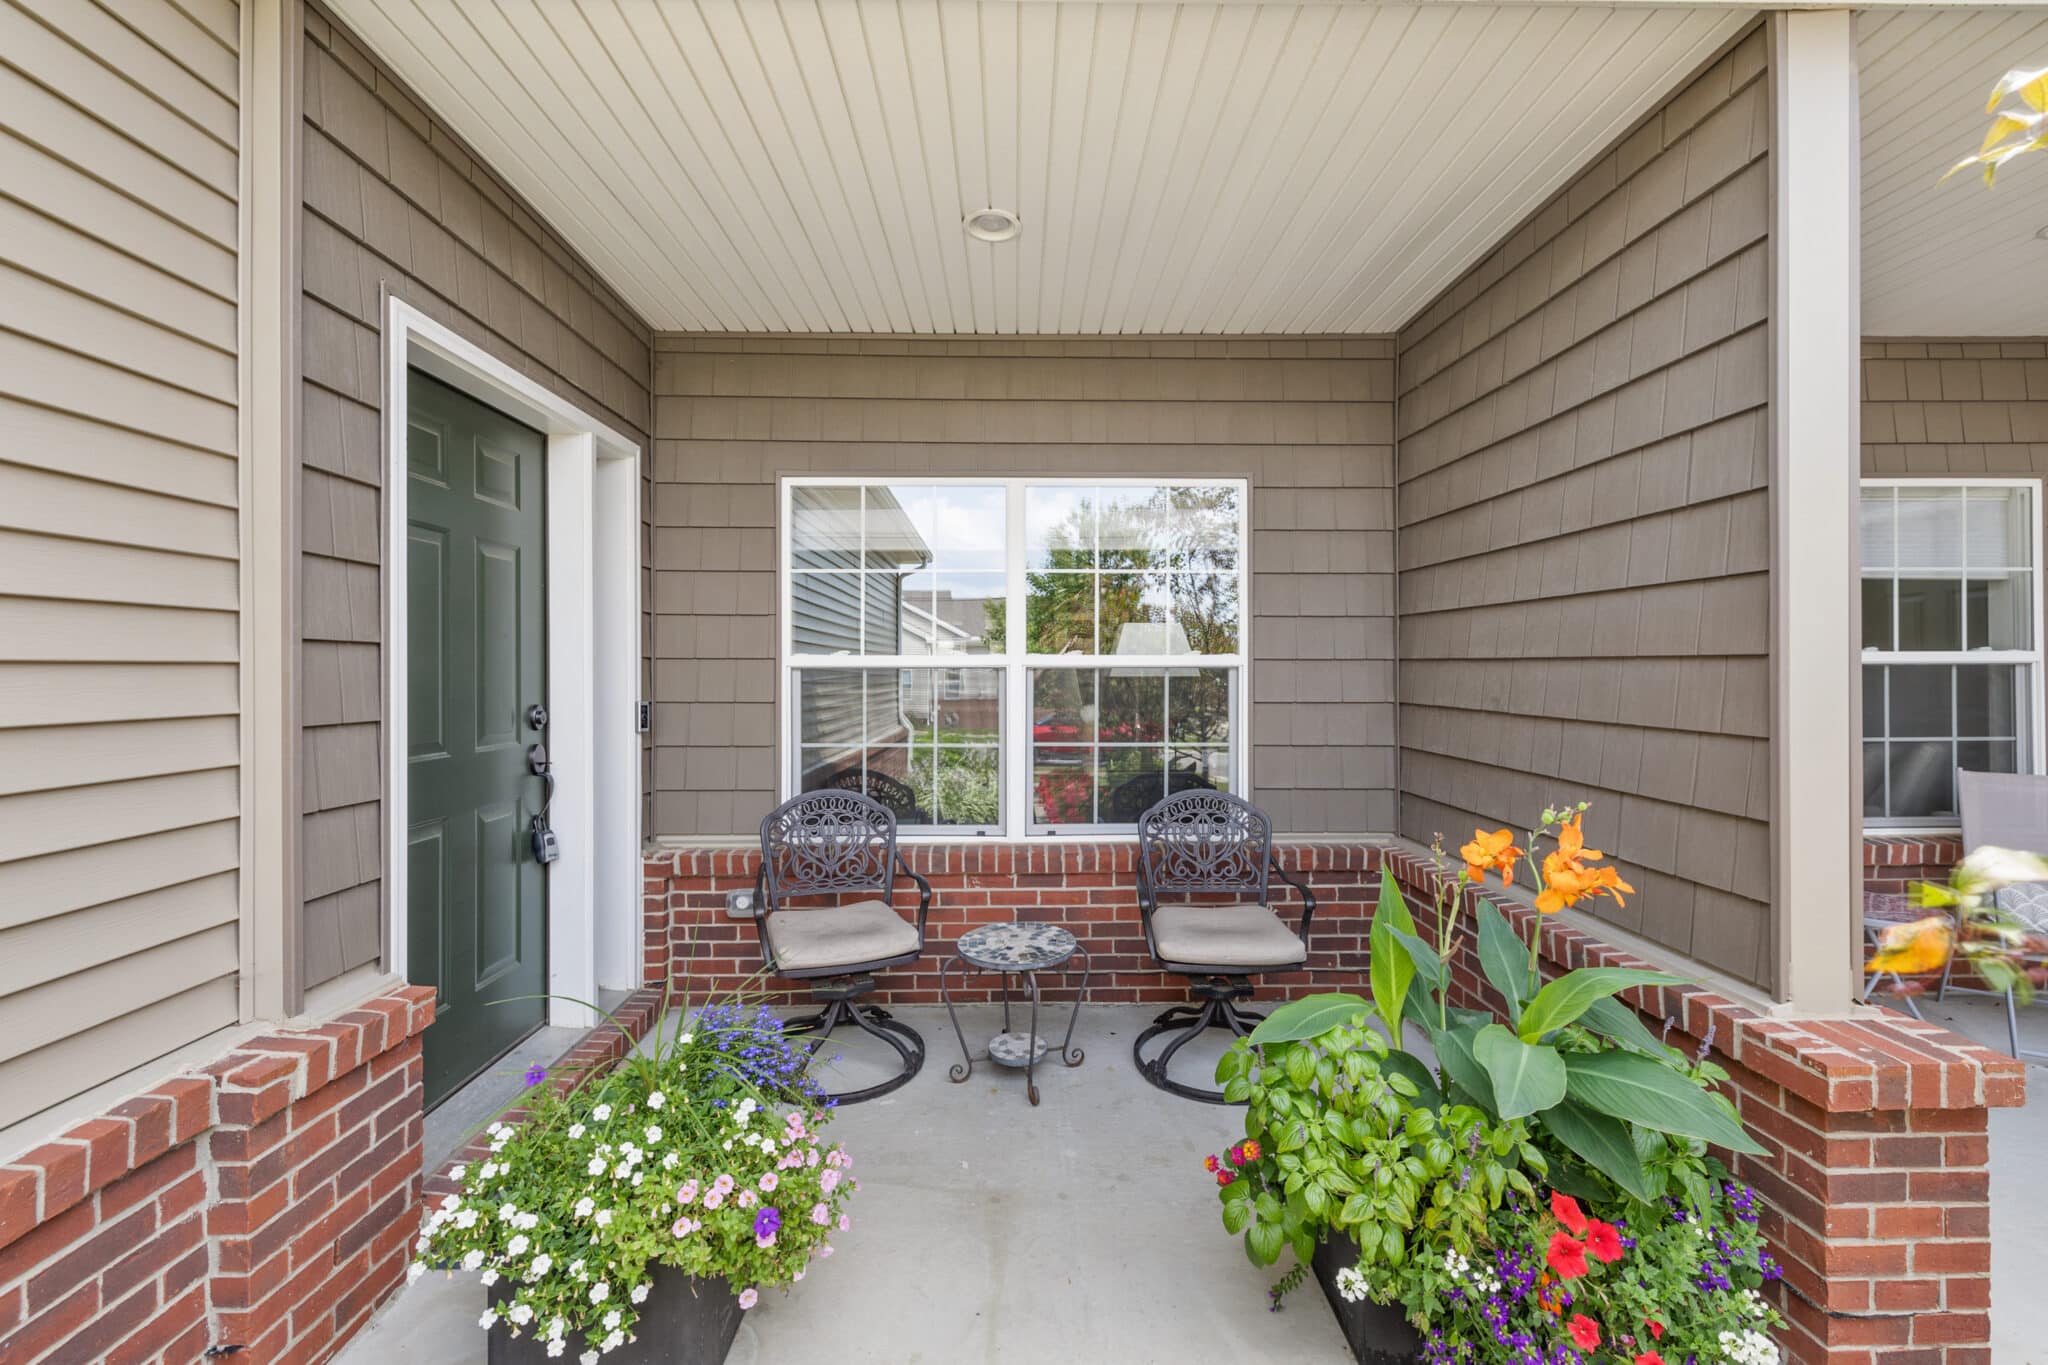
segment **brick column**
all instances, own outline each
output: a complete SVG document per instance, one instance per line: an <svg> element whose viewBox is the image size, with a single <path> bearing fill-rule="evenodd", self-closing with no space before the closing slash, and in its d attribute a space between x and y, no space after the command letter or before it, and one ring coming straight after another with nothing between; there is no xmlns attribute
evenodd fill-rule
<svg viewBox="0 0 2048 1365"><path fill-rule="evenodd" d="M1771 1152L1767 1157L1737 1157L1729 1164L1762 1195L1764 1231L1784 1270L1776 1299L1789 1324L1783 1341L1795 1365L1989 1365L1990 1276L1988 1110L2024 1103L2025 1067L1936 1025L1884 1010L1841 1019L1798 1021L1776 1018L1698 986L1633 991L1624 996L1671 1045L1696 1052L1706 1047L1731 1075L1730 1092L1752 1134ZM1568 923L1489 892L1525 941L1532 922L1541 920L1543 965L1549 974L1583 966L1654 967L1601 941L1583 919ZM1433 871L1424 857L1395 849L1386 855L1427 934L1435 930L1429 909ZM1455 1003L1500 1012L1502 1006L1478 967L1469 932L1453 966Z"/></svg>

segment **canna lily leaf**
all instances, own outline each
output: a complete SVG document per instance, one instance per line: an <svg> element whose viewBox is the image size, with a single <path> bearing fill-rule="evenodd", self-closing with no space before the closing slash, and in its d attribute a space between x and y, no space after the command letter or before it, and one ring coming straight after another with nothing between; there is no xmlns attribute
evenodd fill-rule
<svg viewBox="0 0 2048 1365"><path fill-rule="evenodd" d="M1515 934L1498 908L1489 902L1481 901L1478 911L1478 945L1481 967L1487 979L1504 999L1511 1023L1519 1026L1521 1015L1529 949Z"/></svg>
<svg viewBox="0 0 2048 1365"><path fill-rule="evenodd" d="M1503 1027L1495 1023L1480 1030L1473 1044L1473 1055L1490 1079L1500 1119L1513 1119L1546 1110L1565 1097L1567 1076L1564 1059L1550 1046L1526 1043Z"/></svg>
<svg viewBox="0 0 2048 1365"><path fill-rule="evenodd" d="M1697 1138L1731 1150L1766 1156L1766 1150L1749 1137L1739 1121L1728 1113L1719 1099L1688 1076L1650 1058L1620 1052L1569 1055L1562 1059L1570 1098L1586 1108L1653 1131Z"/></svg>
<svg viewBox="0 0 2048 1365"><path fill-rule="evenodd" d="M1370 1015L1373 1006L1361 997L1347 993L1324 993L1288 1002L1274 1009L1268 1017L1254 1028L1248 1039L1253 1045L1293 1041L1313 1037L1350 1022L1361 1013Z"/></svg>
<svg viewBox="0 0 2048 1365"><path fill-rule="evenodd" d="M1522 1040L1534 1042L1551 1031L1576 1021L1598 1000L1610 997L1623 990L1645 985L1682 984L1680 978L1662 972L1619 968L1580 968L1546 984L1537 992L1521 1019L1518 1031Z"/></svg>
<svg viewBox="0 0 2048 1365"><path fill-rule="evenodd" d="M1466 1023L1437 1033L1434 1040L1439 1062L1447 1081L1461 1090L1488 1113L1498 1117L1494 1091L1486 1070L1478 1063L1474 1050L1475 1040L1482 1027L1493 1026L1489 1024Z"/></svg>
<svg viewBox="0 0 2048 1365"><path fill-rule="evenodd" d="M1625 1124L1612 1117L1587 1110L1567 1099L1544 1111L1541 1122L1569 1149L1637 1199L1651 1203L1659 1194L1646 1172Z"/></svg>
<svg viewBox="0 0 2048 1365"><path fill-rule="evenodd" d="M1415 968L1403 946L1395 939L1393 927L1382 913L1387 903L1383 899L1373 918L1369 934L1370 951L1369 978L1373 1001L1393 1043L1398 1047L1401 1041L1400 1024L1409 987L1415 976Z"/></svg>

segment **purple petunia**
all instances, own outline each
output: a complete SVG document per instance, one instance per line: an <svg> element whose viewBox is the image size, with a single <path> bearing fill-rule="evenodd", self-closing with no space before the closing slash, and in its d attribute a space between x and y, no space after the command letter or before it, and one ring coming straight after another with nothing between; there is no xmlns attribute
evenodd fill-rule
<svg viewBox="0 0 2048 1365"><path fill-rule="evenodd" d="M778 1208L771 1206L762 1206L757 1213L754 1222L754 1233L758 1241L763 1241L774 1236L779 1230L782 1224L782 1217Z"/></svg>
<svg viewBox="0 0 2048 1365"><path fill-rule="evenodd" d="M535 1064L528 1067L524 1074L524 1084L530 1087L541 1084L546 1078L547 1074L545 1066L539 1064Z"/></svg>

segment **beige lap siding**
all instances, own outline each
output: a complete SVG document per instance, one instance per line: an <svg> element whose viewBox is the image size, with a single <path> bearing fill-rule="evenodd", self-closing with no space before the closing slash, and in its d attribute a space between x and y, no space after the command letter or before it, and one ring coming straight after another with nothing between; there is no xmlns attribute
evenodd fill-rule
<svg viewBox="0 0 2048 1365"><path fill-rule="evenodd" d="M0 605L0 1128L237 1020L238 808L238 10L229 0L109 7L41 0L0 0L0 181Z"/></svg>
<svg viewBox="0 0 2048 1365"><path fill-rule="evenodd" d="M1455 845L1476 825L1526 827L1546 803L1593 799L1588 842L1615 852L1639 896L1592 906L1600 916L1753 983L1770 983L1767 432L1768 101L1760 29L1689 81L1401 333L1399 473L1402 713L1400 833L1425 842L1440 831Z"/></svg>
<svg viewBox="0 0 2048 1365"><path fill-rule="evenodd" d="M382 808L381 538L383 298L393 293L643 445L648 422L649 333L631 309L336 24L309 7L305 59L303 266L302 615L304 974L309 987L377 958L381 948Z"/></svg>
<svg viewBox="0 0 2048 1365"><path fill-rule="evenodd" d="M653 835L750 835L776 798L778 714L776 489L779 475L1243 477L1251 481L1250 735L1251 793L1283 831L1344 833L1387 829L1393 820L1392 348L1388 339L786 338L665 334L656 340L654 631L655 762Z"/></svg>

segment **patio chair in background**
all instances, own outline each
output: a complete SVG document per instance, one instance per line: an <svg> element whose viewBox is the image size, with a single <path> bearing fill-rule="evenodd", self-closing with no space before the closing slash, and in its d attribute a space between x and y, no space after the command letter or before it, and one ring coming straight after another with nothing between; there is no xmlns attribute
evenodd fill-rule
<svg viewBox="0 0 2048 1365"><path fill-rule="evenodd" d="M1215 790L1194 790L1173 795L1147 809L1138 820L1139 848L1136 872L1139 905L1149 952L1166 972L1187 976L1200 1005L1179 1004L1162 1013L1133 1043L1133 1057L1143 1077L1155 1086L1181 1096L1211 1103L1225 1103L1221 1091L1186 1085L1168 1076L1174 1054L1211 1027L1243 1035L1265 1015L1236 1007L1252 993L1254 975L1300 967L1306 961L1309 931L1316 904L1314 895L1280 865L1272 853L1269 817L1248 802ZM1294 888L1303 902L1298 928L1291 931L1270 906L1270 875ZM1159 904L1160 894L1204 897L1203 902ZM1172 1034L1157 1056L1148 1060L1144 1050L1153 1039Z"/></svg>
<svg viewBox="0 0 2048 1365"><path fill-rule="evenodd" d="M1965 771L1958 769L1956 776L1963 848L1966 852L1987 846L2048 854L2048 776ZM2032 937L2020 952L2021 966L2039 966L2048 959L2048 883L2020 883L1998 891L1995 904L2031 927ZM2011 1054L2044 1057L2040 1052L2027 1053L2020 1047L2017 1002L2012 989L2001 993L1954 985L1951 980L1956 956L1952 953L1937 990L1937 999L1945 999L1950 990L1973 994L2004 994Z"/></svg>
<svg viewBox="0 0 2048 1365"><path fill-rule="evenodd" d="M922 955L932 895L930 883L906 864L897 851L897 818L882 804L857 792L815 791L794 798L771 811L760 826L762 865L755 884L755 922L769 973L813 982L813 996L826 1006L816 1013L786 1022L785 1033L827 1036L847 1022L887 1043L902 1059L902 1069L882 1083L835 1096L841 1105L874 1098L904 1085L921 1070L926 1048L920 1034L876 1005L859 1005L858 998L877 988L872 972L913 962ZM906 921L891 902L898 869L920 887L916 924ZM791 899L824 895L839 898L835 904L793 908ZM850 902L843 897L866 892L870 896Z"/></svg>

